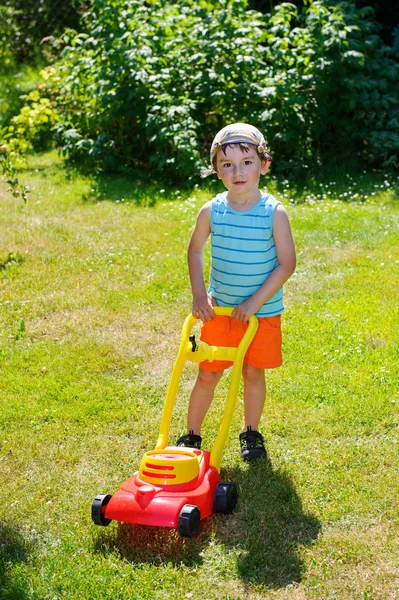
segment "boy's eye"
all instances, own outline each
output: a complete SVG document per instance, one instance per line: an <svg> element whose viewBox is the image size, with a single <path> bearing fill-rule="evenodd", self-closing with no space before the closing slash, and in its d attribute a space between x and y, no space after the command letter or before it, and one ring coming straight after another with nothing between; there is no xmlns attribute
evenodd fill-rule
<svg viewBox="0 0 399 600"><path fill-rule="evenodd" d="M251 165L252 163L252 161L251 160L248 160L244 161L244 164L247 165Z"/></svg>
<svg viewBox="0 0 399 600"><path fill-rule="evenodd" d="M223 166L224 168L228 168L231 167L231 163L224 163Z"/></svg>

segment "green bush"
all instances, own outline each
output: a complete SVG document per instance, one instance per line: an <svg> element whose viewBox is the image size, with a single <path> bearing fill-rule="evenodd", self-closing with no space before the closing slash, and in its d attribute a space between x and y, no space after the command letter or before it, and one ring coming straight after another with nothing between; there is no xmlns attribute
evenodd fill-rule
<svg viewBox="0 0 399 600"><path fill-rule="evenodd" d="M15 10L9 6L0 5L0 74L2 74L14 66L16 59L10 40L15 39L18 33L18 29L15 20Z"/></svg>
<svg viewBox="0 0 399 600"><path fill-rule="evenodd" d="M57 128L63 152L80 157L85 153L111 167L121 163L136 166L154 165L158 169L177 172L188 177L198 170L201 156L208 147L211 135L227 121L250 116L253 120L257 100L256 73L265 51L261 43L261 21L256 13L246 13L243 2L222 2L212 11L206 3L183 2L178 5L166 2L149 5L141 1L110 5L101 0L87 17L89 34L70 35L70 43L60 67L59 102L65 109L62 120Z"/></svg>
<svg viewBox="0 0 399 600"><path fill-rule="evenodd" d="M6 144L8 152L12 155L23 155L30 151L40 151L48 149L53 144L54 134L54 128L60 117L56 109L56 105L54 97L48 97L49 90L43 81L37 89L30 92L24 96L24 104L19 113L12 117L8 126L0 131L2 142ZM42 77L46 82L54 75L55 71L50 67L41 72Z"/></svg>
<svg viewBox="0 0 399 600"><path fill-rule="evenodd" d="M154 168L171 178L196 176L199 167L207 157L210 143L217 130L230 121L246 120L258 126L265 132L278 169L292 169L356 158L370 164L390 166L398 164L399 150L399 66L377 34L370 9L357 9L352 2L335 3L315 1L300 11L290 3L280 4L269 16L248 10L245 0L224 0L217 2L195 0L145 2L141 0L97 0L85 17L85 32L66 31L64 41L67 45L60 61L41 94L52 101L48 109L57 111L59 122L52 121L62 153L75 159L88 159L108 169L124 167L136 169Z"/></svg>
<svg viewBox="0 0 399 600"><path fill-rule="evenodd" d="M18 67L9 68L0 74L0 128L6 127L11 121L14 116L18 114L25 103L26 98L29 93L37 89L38 85L42 82L42 78L40 74L41 69L27 65L17 68Z"/></svg>
<svg viewBox="0 0 399 600"><path fill-rule="evenodd" d="M53 144L54 136L54 127L60 118L55 108L54 98L45 96L48 91L46 85L43 81L36 89L21 96L20 100L23 104L21 110L12 117L11 108L0 115L4 120L0 125L0 170L9 185L9 190L15 198L22 198L26 203L31 187L20 183L16 163L20 157L31 151L39 151L47 149ZM42 71L41 77L46 80L53 74L53 70L50 68ZM14 96L7 90L9 101Z"/></svg>
<svg viewBox="0 0 399 600"><path fill-rule="evenodd" d="M269 107L263 114L265 128L273 122L274 127L271 133L272 144L281 156L289 157L289 161L328 163L337 162L357 156L369 163L386 166L398 164L399 150L398 122L399 116L399 64L392 58L390 49L382 44L372 19L373 13L371 8L357 9L352 2L329 3L320 1L311 3L301 14L292 4L282 4L266 22L267 64L274 66L267 94Z"/></svg>
<svg viewBox="0 0 399 600"><path fill-rule="evenodd" d="M57 40L67 26L78 29L79 23L79 15L85 8L85 2L78 0L2 0L0 11L0 35L7 51L13 56L13 61L19 64L37 62L41 63L58 48ZM42 44L45 38L48 44ZM1 35L4 30L4 37Z"/></svg>

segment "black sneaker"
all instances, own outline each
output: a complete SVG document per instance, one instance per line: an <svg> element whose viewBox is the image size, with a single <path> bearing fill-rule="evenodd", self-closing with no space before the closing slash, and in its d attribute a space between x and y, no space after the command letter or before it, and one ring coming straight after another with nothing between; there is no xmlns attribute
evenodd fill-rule
<svg viewBox="0 0 399 600"><path fill-rule="evenodd" d="M260 458L267 458L267 454L265 449L263 436L257 431L253 431L249 425L246 431L241 433L239 437L240 441L241 452L241 456L244 461L249 461Z"/></svg>
<svg viewBox="0 0 399 600"><path fill-rule="evenodd" d="M177 440L176 445L177 446L188 447L190 448L201 449L202 437L193 433L193 430L190 430L188 434L182 436Z"/></svg>

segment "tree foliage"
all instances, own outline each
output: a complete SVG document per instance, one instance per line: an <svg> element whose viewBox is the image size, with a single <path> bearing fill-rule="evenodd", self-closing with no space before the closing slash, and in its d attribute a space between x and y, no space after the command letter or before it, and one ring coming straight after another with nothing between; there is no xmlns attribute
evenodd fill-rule
<svg viewBox="0 0 399 600"><path fill-rule="evenodd" d="M80 13L84 10L83 0L2 0L0 8L0 39L3 43L0 50L0 56L6 52L12 55L13 61L18 63L43 59L43 50L49 48L42 44L43 39L48 38L55 40L61 35L67 26L78 29Z"/></svg>
<svg viewBox="0 0 399 600"><path fill-rule="evenodd" d="M399 65L391 51L378 37L371 9L358 9L353 2L312 1L301 10L291 3L281 3L270 15L248 10L245 0L194 0L145 2L141 0L97 0L85 17L85 32L66 31L64 40L66 46L61 60L48 74L36 103L45 108L48 119L40 125L38 133L46 140L45 130L54 130L63 153L73 158L91 160L110 170L122 166L137 169L153 167L171 177L192 178L206 159L210 143L217 130L229 122L243 120L258 126L265 133L279 169L290 169L356 158L370 164L387 166L399 164Z"/></svg>

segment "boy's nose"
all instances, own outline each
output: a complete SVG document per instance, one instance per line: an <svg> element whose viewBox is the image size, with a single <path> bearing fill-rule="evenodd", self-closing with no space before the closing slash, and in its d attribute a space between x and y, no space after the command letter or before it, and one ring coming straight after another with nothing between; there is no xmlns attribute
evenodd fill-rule
<svg viewBox="0 0 399 600"><path fill-rule="evenodd" d="M234 176L237 177L241 175L241 166L239 165L235 167L234 172Z"/></svg>

